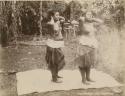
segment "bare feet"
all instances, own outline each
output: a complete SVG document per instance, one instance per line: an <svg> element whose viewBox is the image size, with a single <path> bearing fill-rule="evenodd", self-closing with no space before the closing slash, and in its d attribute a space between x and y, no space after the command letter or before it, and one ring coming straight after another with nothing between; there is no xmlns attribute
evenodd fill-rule
<svg viewBox="0 0 125 96"><path fill-rule="evenodd" d="M82 83L86 85L90 85L91 84L86 81L82 81Z"/></svg>
<svg viewBox="0 0 125 96"><path fill-rule="evenodd" d="M62 81L60 80L52 80L52 82L57 83L62 83Z"/></svg>
<svg viewBox="0 0 125 96"><path fill-rule="evenodd" d="M86 80L90 82L95 82L95 81L89 78L89 79Z"/></svg>
<svg viewBox="0 0 125 96"><path fill-rule="evenodd" d="M62 78L64 77L58 76L56 77L58 78Z"/></svg>

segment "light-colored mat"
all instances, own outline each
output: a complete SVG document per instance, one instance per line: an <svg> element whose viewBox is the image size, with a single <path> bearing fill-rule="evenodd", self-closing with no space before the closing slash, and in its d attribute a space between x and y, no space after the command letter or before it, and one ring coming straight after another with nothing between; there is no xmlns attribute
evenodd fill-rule
<svg viewBox="0 0 125 96"><path fill-rule="evenodd" d="M29 94L27 93L38 92L42 92L58 90L67 90L83 88L84 89L91 88L95 88L112 87L120 86L122 85L118 83L114 78L107 74L100 71L98 71L94 69L91 70L91 78L96 82L91 83L90 85L86 85L82 84L81 80L81 76L79 70L64 70L60 71L59 75L63 77L62 80L64 82L60 83L53 83L51 80L51 74L48 70L36 69L37 70L33 70L22 72L20 72L16 74L17 78L17 87L18 95Z"/></svg>

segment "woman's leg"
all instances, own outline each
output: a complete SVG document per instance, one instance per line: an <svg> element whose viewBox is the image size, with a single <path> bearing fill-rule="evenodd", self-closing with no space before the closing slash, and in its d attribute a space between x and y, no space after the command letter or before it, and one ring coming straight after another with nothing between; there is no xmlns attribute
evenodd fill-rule
<svg viewBox="0 0 125 96"><path fill-rule="evenodd" d="M58 72L59 70L58 69L60 61L59 63L58 60L60 56L58 53L58 49L56 47L53 52L52 59L53 63L52 61L52 68L51 72L52 74L52 78L53 82L57 83L61 83L62 82L58 80L59 76L58 77Z"/></svg>
<svg viewBox="0 0 125 96"><path fill-rule="evenodd" d="M62 83L62 81L58 80L59 76L58 78L58 70L52 69L54 70L51 70L52 77L52 81L56 83Z"/></svg>
<svg viewBox="0 0 125 96"><path fill-rule="evenodd" d="M92 66L86 68L86 80L91 82L95 82L90 78L91 67Z"/></svg>
<svg viewBox="0 0 125 96"><path fill-rule="evenodd" d="M63 68L65 64L64 54L63 53L61 49L59 47L56 51L57 55L56 56L56 62L58 70L59 72L62 68L63 70ZM57 73L57 78L62 78L62 77L58 75L58 71Z"/></svg>
<svg viewBox="0 0 125 96"><path fill-rule="evenodd" d="M57 82L58 80L57 76L58 72L58 71L56 67L57 66L53 66L52 70L51 68L52 80L53 82Z"/></svg>
<svg viewBox="0 0 125 96"><path fill-rule="evenodd" d="M86 80L89 81L90 81L90 67L87 67L86 70Z"/></svg>
<svg viewBox="0 0 125 96"><path fill-rule="evenodd" d="M90 84L86 82L85 74L86 76L85 72L86 74L86 72L85 68L83 68L79 67L79 70L81 74L82 80L83 83L86 84Z"/></svg>
<svg viewBox="0 0 125 96"><path fill-rule="evenodd" d="M57 71L58 73L57 69L57 65L55 63L55 49L47 46L46 53L46 57L45 58L48 64L48 69L50 69L52 77L52 81L55 82L57 81Z"/></svg>

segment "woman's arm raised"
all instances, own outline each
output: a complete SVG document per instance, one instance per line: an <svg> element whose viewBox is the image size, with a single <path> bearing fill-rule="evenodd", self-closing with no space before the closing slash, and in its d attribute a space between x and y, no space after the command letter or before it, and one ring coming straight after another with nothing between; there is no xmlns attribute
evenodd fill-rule
<svg viewBox="0 0 125 96"><path fill-rule="evenodd" d="M93 18L93 21L97 23L103 24L105 22L102 20L97 18Z"/></svg>

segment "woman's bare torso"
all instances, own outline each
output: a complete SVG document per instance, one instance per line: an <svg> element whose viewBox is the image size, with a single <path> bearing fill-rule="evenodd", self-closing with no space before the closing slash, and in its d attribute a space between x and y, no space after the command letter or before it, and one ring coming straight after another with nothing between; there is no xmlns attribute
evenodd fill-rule
<svg viewBox="0 0 125 96"><path fill-rule="evenodd" d="M80 19L79 26L81 35L78 37L79 44L84 45L86 45L90 47L97 48L97 41L95 37L95 35L96 29L94 25L94 21L90 20L86 20L84 17L80 17Z"/></svg>
<svg viewBox="0 0 125 96"><path fill-rule="evenodd" d="M79 26L81 35L94 36L96 31L96 29L94 25L94 23L91 19L91 21L86 20L84 17L80 17L80 19Z"/></svg>

